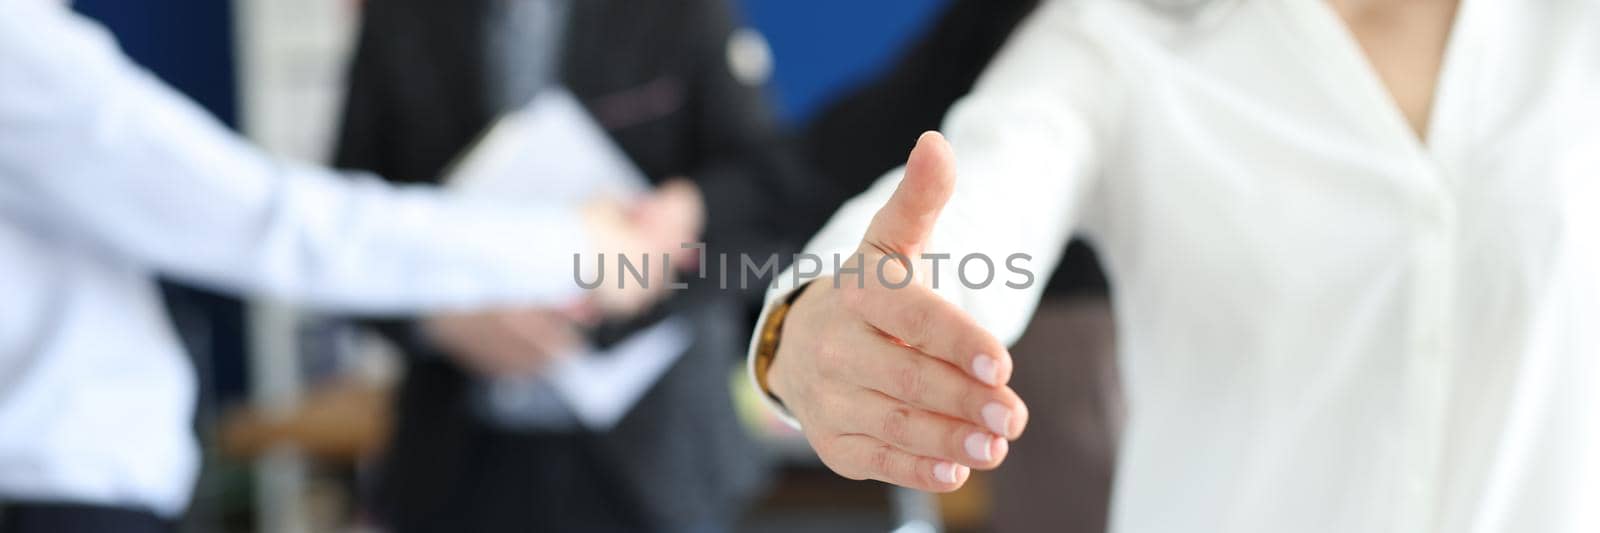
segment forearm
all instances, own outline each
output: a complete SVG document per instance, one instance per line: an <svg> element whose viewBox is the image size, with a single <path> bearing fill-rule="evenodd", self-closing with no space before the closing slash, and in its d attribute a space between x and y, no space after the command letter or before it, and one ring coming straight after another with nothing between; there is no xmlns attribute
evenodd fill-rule
<svg viewBox="0 0 1600 533"><path fill-rule="evenodd" d="M266 156L121 56L107 34L59 6L30 2L6 3L0 40L0 173L8 177L0 187L0 204L66 235L91 241L146 267L217 287L317 305L374 312L396 312L421 307L473 306L500 301L546 304L564 302L580 292L571 278L573 254L589 249L580 214L569 210L525 210L506 205L470 204L429 189L393 187L370 179L350 180L324 169L282 162Z"/></svg>

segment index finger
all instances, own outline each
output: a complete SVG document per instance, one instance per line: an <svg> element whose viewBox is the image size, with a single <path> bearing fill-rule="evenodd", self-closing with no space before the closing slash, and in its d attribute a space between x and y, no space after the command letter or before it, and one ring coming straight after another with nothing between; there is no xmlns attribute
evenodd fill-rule
<svg viewBox="0 0 1600 533"><path fill-rule="evenodd" d="M993 386L999 386L1009 381L1013 366L1009 352L999 340L985 329L970 315L922 284L913 283L898 288L868 282L864 287L851 287L845 290L847 306L867 323L918 351L956 366L983 383Z"/></svg>

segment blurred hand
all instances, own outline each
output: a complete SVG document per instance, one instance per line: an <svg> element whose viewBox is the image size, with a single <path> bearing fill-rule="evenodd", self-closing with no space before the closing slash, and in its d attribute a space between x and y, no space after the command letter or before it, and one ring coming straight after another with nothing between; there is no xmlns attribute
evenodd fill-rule
<svg viewBox="0 0 1600 533"><path fill-rule="evenodd" d="M894 253L913 259L921 253L942 208L952 194L956 177L951 150L941 135L925 133L911 154L904 178L890 200L877 212L857 252L865 258L863 273L842 277L816 279L798 296L785 319L778 351L767 375L769 387L801 423L806 438L829 468L850 479L874 479L924 491L947 492L963 486L973 468L992 469L1004 461L1011 440L1021 435L1029 413L1019 397L1007 385L1013 366L1007 349L970 316L919 282L895 289L884 285L906 279L907 268L894 258L885 263L881 279L877 267L881 258Z"/></svg>
<svg viewBox="0 0 1600 533"><path fill-rule="evenodd" d="M503 309L460 313L439 314L426 318L423 323L424 330L431 340L466 368L483 377L515 377L535 375L557 359L574 354L583 344L584 338L573 316L566 311L553 309Z"/></svg>
<svg viewBox="0 0 1600 533"><path fill-rule="evenodd" d="M646 237L667 245L675 267L681 270L695 268L699 256L691 250L679 248L684 244L695 242L702 233L706 216L702 193L694 182L684 178L675 178L665 182L656 189L655 194L633 206L630 218L634 224L646 233Z"/></svg>
<svg viewBox="0 0 1600 533"><path fill-rule="evenodd" d="M665 296L674 270L691 267L697 257L695 251L681 247L698 240L704 221L704 208L700 191L693 183L683 179L673 179L630 206L611 201L594 202L585 208L586 223L597 241L597 249L605 258L604 283L592 293L589 303L604 315L625 317L641 312ZM648 282L642 285L630 277L623 278L619 288L618 260L625 255L636 268L643 269L643 259L648 256L650 261ZM669 254L673 264L669 267L663 258ZM585 279L596 279L586 274Z"/></svg>

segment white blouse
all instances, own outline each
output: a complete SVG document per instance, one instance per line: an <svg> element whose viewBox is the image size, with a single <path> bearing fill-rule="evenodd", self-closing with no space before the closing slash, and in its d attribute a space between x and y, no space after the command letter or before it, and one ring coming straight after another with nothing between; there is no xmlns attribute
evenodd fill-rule
<svg viewBox="0 0 1600 533"><path fill-rule="evenodd" d="M1112 528L1126 532L1600 532L1600 176L1600 2L1573 0L1464 0L1448 47L1426 144L1419 142L1337 14L1320 0L1241 0L1215 3L1191 17L1129 0L1049 1L1017 34L973 92L952 110L945 126L960 165L958 192L939 222L931 252L1032 255L1040 282L1027 289L966 289L944 267L941 289L1006 341L1019 336L1067 239L1076 232L1094 242L1111 277L1130 412L1115 482ZM820 255L850 252L899 179L896 171L842 209L807 249Z"/></svg>

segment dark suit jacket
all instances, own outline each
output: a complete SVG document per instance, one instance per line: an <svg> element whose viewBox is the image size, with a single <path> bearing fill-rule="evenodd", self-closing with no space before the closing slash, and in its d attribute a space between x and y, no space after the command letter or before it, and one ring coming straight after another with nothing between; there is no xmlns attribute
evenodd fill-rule
<svg viewBox="0 0 1600 533"><path fill-rule="evenodd" d="M706 240L713 250L766 252L785 247L811 228L789 201L813 195L782 149L758 88L740 82L727 70L726 47L735 23L723 0L578 0L573 3L560 76L635 163L654 180L686 175L700 184L708 209ZM692 290L673 296L665 312L689 318L695 326L696 344L610 433L592 436L596 454L616 483L638 507L635 511L650 528L669 528L714 521L736 512L762 479L764 458L737 423L727 392L730 365L741 360L748 332L740 302L730 301L730 291ZM485 127L498 112L487 103L480 33L485 0L368 0L336 159L340 167L370 170L397 182L431 182ZM379 488L380 512L400 525L433 522L445 495L465 490L456 474L463 457L472 454L466 435L484 430L468 406L472 380L445 357L429 356L399 324L386 329L414 355L399 395L398 424ZM805 217L820 218L818 207Z"/></svg>

